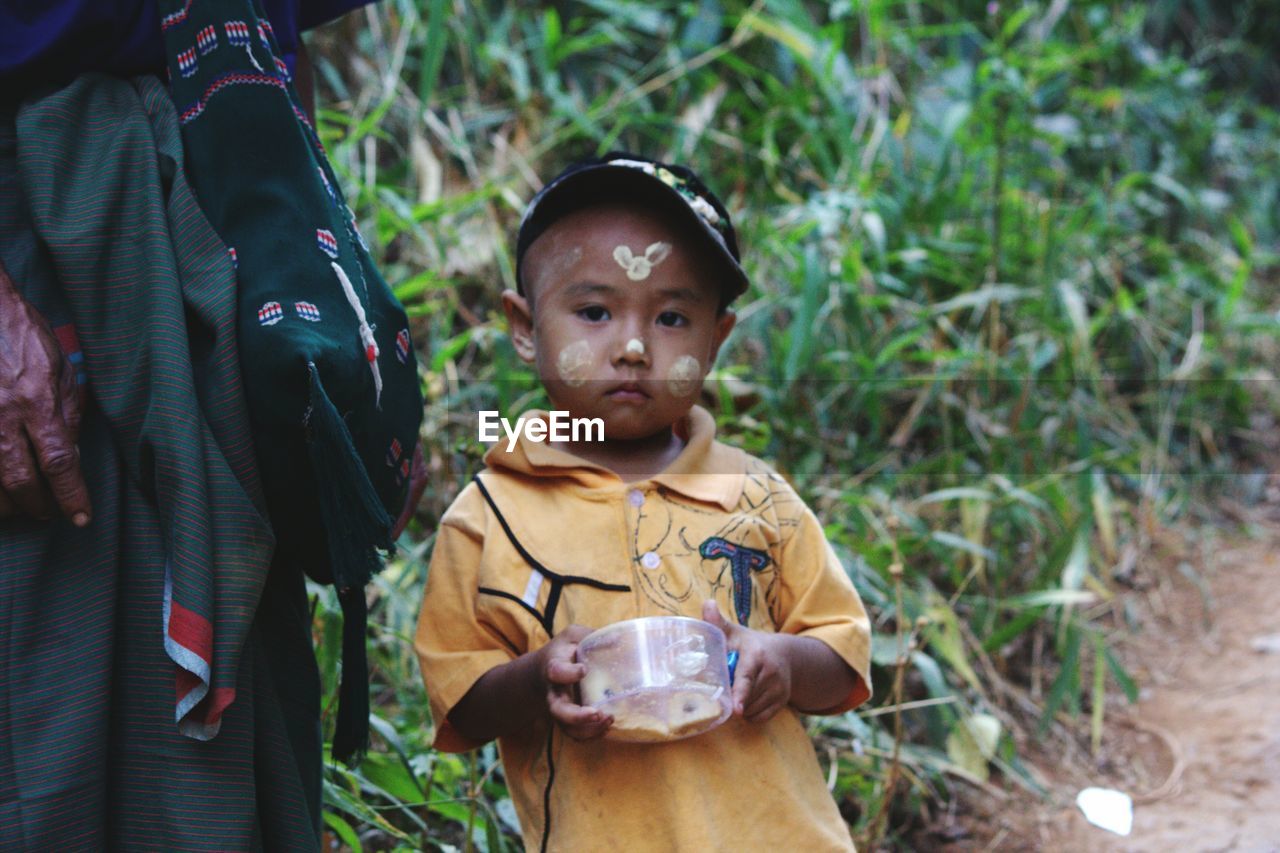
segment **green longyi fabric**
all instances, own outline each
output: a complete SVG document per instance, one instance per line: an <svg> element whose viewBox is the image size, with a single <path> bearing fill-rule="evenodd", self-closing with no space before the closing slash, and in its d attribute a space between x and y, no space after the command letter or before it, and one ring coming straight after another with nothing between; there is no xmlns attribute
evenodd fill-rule
<svg viewBox="0 0 1280 853"><path fill-rule="evenodd" d="M273 539L265 519L237 358L235 280L228 252L201 212L183 175L181 146L172 101L161 82L90 75L0 117L0 252L23 294L55 324L75 323L90 389L80 443L94 508L93 524L80 531L65 521L0 521L0 847L23 849L312 850L319 848L319 691L303 577L296 567L271 562Z"/></svg>

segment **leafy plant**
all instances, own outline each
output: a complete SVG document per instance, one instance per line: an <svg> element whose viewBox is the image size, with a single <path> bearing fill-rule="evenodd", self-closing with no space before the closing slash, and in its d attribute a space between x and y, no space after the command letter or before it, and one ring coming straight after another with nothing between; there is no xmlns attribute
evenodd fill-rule
<svg viewBox="0 0 1280 853"><path fill-rule="evenodd" d="M1262 24L1255 4L1215 15L1208 37L1184 24L1209 7L1172 1L1153 4L744 0L592 0L525 7L480 0L390 0L315 37L324 102L320 126L372 245L413 317L428 411L423 438L434 479L401 553L377 583L372 632L378 750L357 769L330 769L327 825L342 845L375 849L515 846L513 820L493 748L462 758L432 752L430 719L409 643L435 523L480 461L471 430L477 408L519 411L543 398L508 342L497 300L513 282L512 236L527 198L568 160L622 146L691 165L719 190L735 217L754 287L737 306L739 325L707 389L723 438L774 461L817 509L873 615L876 700L867 709L812 724L846 816L869 847L907 843L919 801L942 794L947 778L982 784L982 773L1037 789L1015 746L1024 731L1099 743L1110 704L1135 692L1113 649L1115 603L1157 526L1191 513L1192 498L1228 488L1248 458L1249 415L1278 405L1257 391L1257 352L1275 340L1280 154L1273 143L1280 123L1255 88L1276 66L1252 35ZM337 609L318 590L317 635L325 677L333 681Z"/></svg>

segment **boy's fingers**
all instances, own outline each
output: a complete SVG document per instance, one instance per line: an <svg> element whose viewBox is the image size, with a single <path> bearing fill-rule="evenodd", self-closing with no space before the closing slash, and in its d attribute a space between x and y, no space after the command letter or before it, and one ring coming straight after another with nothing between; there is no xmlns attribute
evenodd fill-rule
<svg viewBox="0 0 1280 853"><path fill-rule="evenodd" d="M612 723L612 718L607 716L601 720L585 724L564 727L567 734L576 740L583 741L597 739L606 734Z"/></svg>
<svg viewBox="0 0 1280 853"><path fill-rule="evenodd" d="M576 704L573 700L562 692L553 690L548 693L548 709L552 716L562 727L569 728L604 724L609 721L607 715L597 709Z"/></svg>
<svg viewBox="0 0 1280 853"><path fill-rule="evenodd" d="M703 601L702 610L702 619L724 630L723 619L719 611L718 606L713 599L708 599Z"/></svg>
<svg viewBox="0 0 1280 853"><path fill-rule="evenodd" d="M733 640L737 626L727 621L721 613L715 599L708 599L703 602L702 613L702 619L707 622L721 629L730 641L730 647L733 647Z"/></svg>
<svg viewBox="0 0 1280 853"><path fill-rule="evenodd" d="M772 683L764 685L762 689L745 704L742 716L751 722L757 722L769 719L785 704L787 698L780 684Z"/></svg>
<svg viewBox="0 0 1280 853"><path fill-rule="evenodd" d="M609 725L602 721L602 724L591 726L574 726L570 729L563 730L574 740L595 740L603 737L605 733L609 730Z"/></svg>
<svg viewBox="0 0 1280 853"><path fill-rule="evenodd" d="M768 703L757 709L745 711L743 715L745 720L751 723L761 723L766 722L771 719L782 710L786 704L775 700Z"/></svg>
<svg viewBox="0 0 1280 853"><path fill-rule="evenodd" d="M742 715L755 687L757 676L756 668L752 666L743 666L741 661L736 671L732 689L732 694L734 705L735 714Z"/></svg>
<svg viewBox="0 0 1280 853"><path fill-rule="evenodd" d="M554 658L547 664L547 680L553 684L562 685L570 685L581 681L585 674L585 665L560 658Z"/></svg>
<svg viewBox="0 0 1280 853"><path fill-rule="evenodd" d="M564 629L557 637L563 637L570 641L574 644L576 651L576 644L590 634L594 630L579 624L572 624Z"/></svg>

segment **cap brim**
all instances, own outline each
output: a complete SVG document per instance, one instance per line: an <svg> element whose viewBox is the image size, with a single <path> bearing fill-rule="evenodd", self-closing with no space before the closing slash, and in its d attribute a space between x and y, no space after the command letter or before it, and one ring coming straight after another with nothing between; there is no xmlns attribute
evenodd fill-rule
<svg viewBox="0 0 1280 853"><path fill-rule="evenodd" d="M539 192L526 211L520 227L517 245L517 280L519 291L524 293L521 269L525 252L550 225L574 211L600 203L634 202L640 204L652 204L669 210L686 229L711 249L729 273L724 284L730 300L747 291L749 279L721 233L697 213L677 190L656 177L634 168L606 162L585 166L558 178Z"/></svg>

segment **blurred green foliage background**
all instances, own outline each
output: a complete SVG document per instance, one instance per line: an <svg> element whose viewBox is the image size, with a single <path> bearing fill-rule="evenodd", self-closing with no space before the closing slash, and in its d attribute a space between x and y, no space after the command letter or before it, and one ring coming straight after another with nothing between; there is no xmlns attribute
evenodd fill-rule
<svg viewBox="0 0 1280 853"><path fill-rule="evenodd" d="M329 768L326 820L335 842L356 849L519 849L495 748L464 756L437 754L411 640L436 521L480 463L473 422L478 408L516 412L543 399L508 342L498 295L513 282L513 236L526 200L568 161L620 147L691 165L718 191L735 217L754 287L736 306L740 322L706 390L724 438L774 462L817 510L873 616L876 698L867 709L810 723L829 782L864 850L918 845L930 807L968 785L1042 786L1027 747L1046 738L1062 761L1086 761L1102 740L1109 711L1137 691L1115 650L1134 626L1125 602L1161 529L1183 521L1211 524L1213 499L1256 500L1267 479L1262 444L1275 432L1280 273L1279 16L1274 3L884 0L627 0L510 4L481 0L389 0L314 34L323 134L371 245L413 319L428 410L423 436L433 479L415 522L373 592L374 750L358 768ZM317 587L316 633L326 680L333 687L340 630L337 604Z"/></svg>

